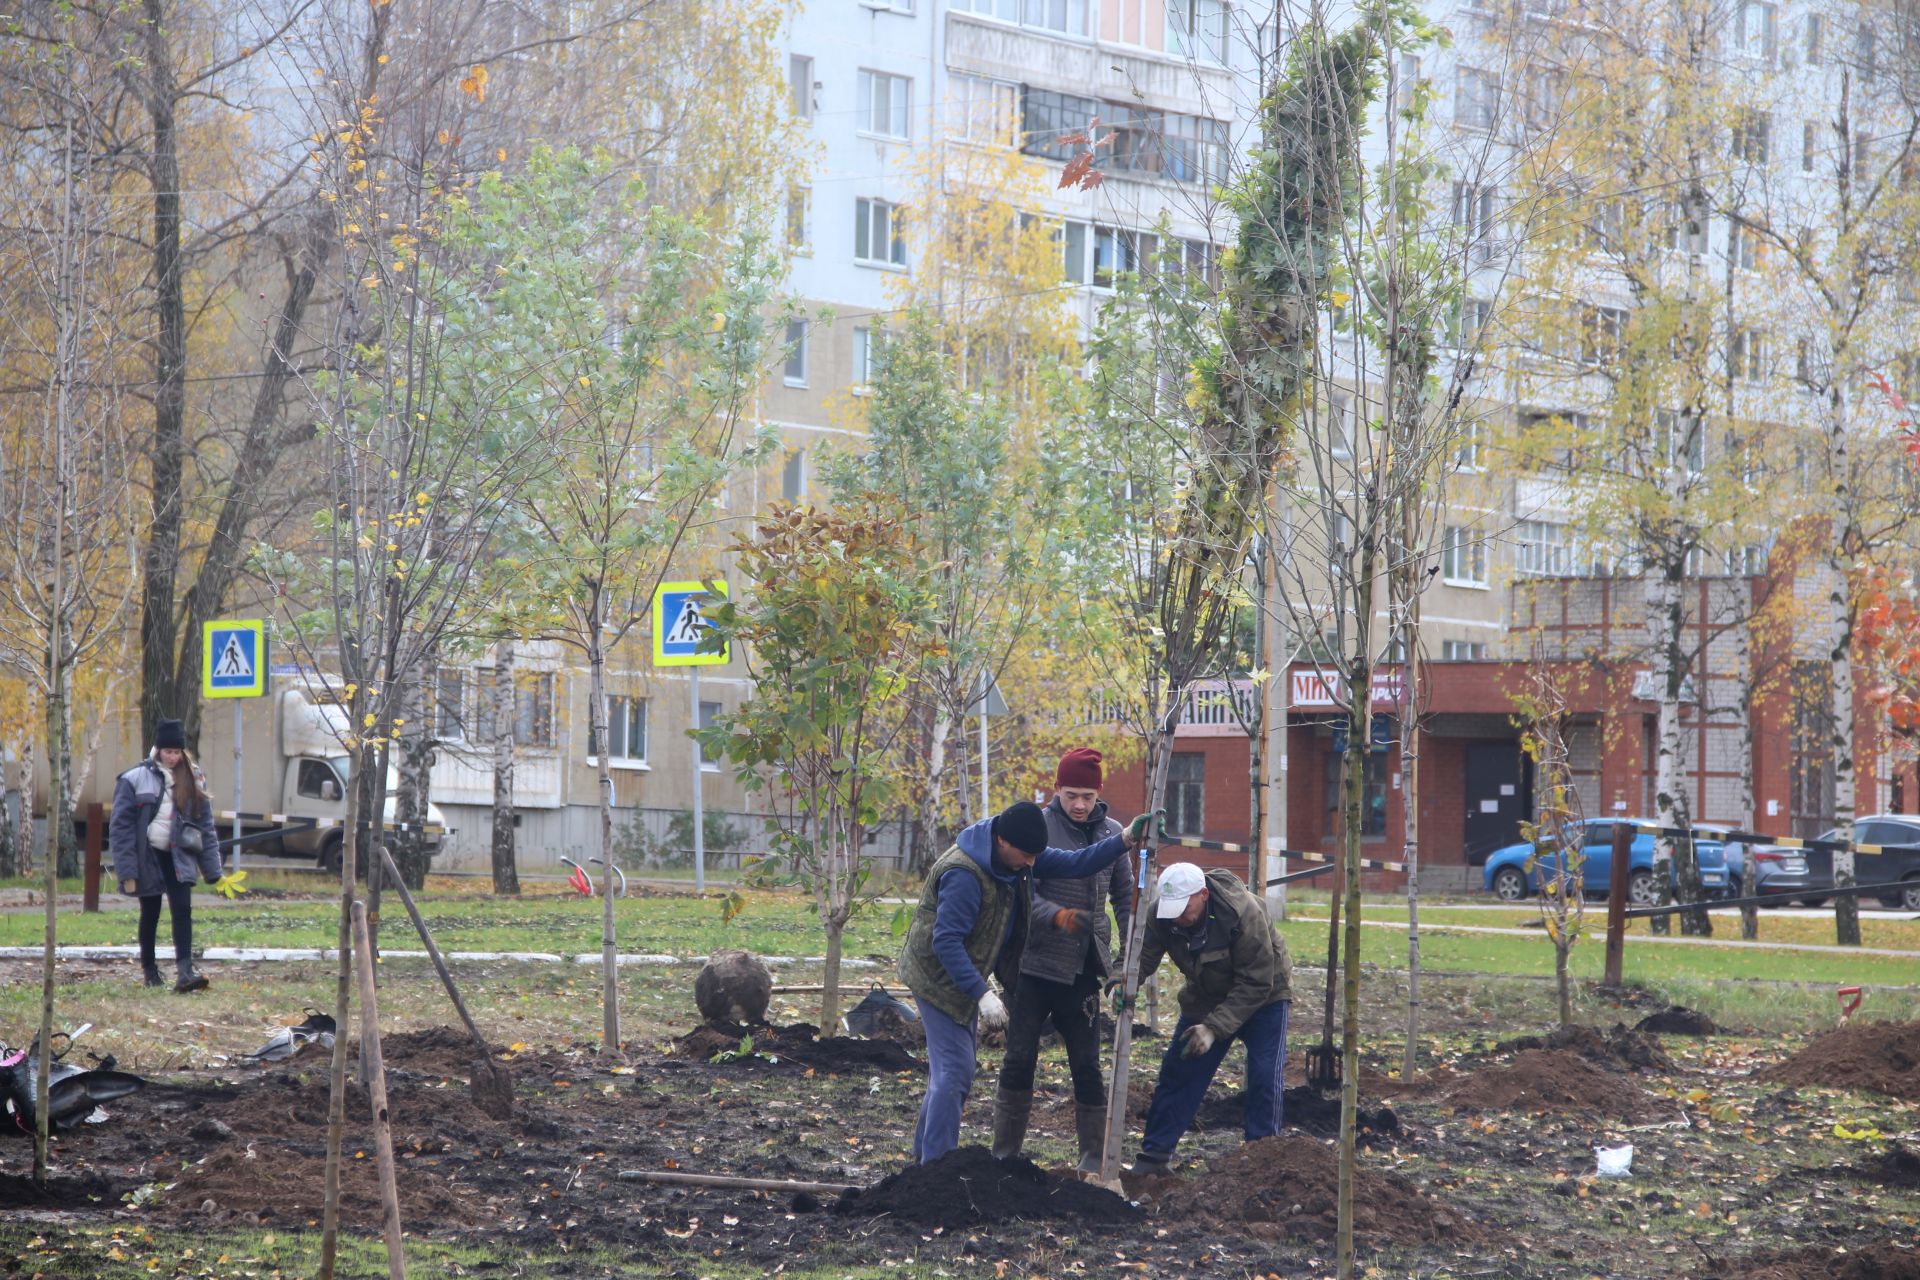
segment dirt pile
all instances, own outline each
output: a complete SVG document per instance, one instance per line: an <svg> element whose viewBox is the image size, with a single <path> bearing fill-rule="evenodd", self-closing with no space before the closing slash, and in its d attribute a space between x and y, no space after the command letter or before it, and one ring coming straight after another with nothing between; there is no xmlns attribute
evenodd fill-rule
<svg viewBox="0 0 1920 1280"><path fill-rule="evenodd" d="M479 1053L472 1037L464 1029L447 1026L440 1026L418 1031L381 1035L381 1046L384 1064L389 1071L399 1070L437 1078L469 1078ZM504 1050L499 1046L490 1046L496 1058ZM358 1046L356 1041L352 1051L356 1059Z"/></svg>
<svg viewBox="0 0 1920 1280"><path fill-rule="evenodd" d="M1141 1194L1152 1192L1157 1219L1241 1233L1269 1241L1288 1237L1322 1243L1333 1240L1337 1224L1338 1153L1333 1147L1302 1136L1281 1136L1246 1144L1212 1160L1207 1177L1156 1180L1152 1188L1141 1186ZM1401 1176L1362 1168L1356 1169L1354 1233L1372 1246L1444 1242L1453 1245L1496 1242L1501 1233L1463 1215L1459 1210L1431 1196Z"/></svg>
<svg viewBox="0 0 1920 1280"><path fill-rule="evenodd" d="M1883 1243L1862 1248L1851 1248L1844 1251L1821 1247L1759 1254L1714 1263L1693 1273L1697 1280L1920 1280L1920 1251L1906 1245Z"/></svg>
<svg viewBox="0 0 1920 1280"><path fill-rule="evenodd" d="M867 1218L886 1216L928 1228L954 1229L1016 1220L1115 1223L1135 1221L1140 1216L1120 1195L1064 1175L1051 1175L1026 1158L996 1160L986 1148L965 1145L928 1164L915 1165L891 1175L866 1190L844 1193L834 1206L834 1213Z"/></svg>
<svg viewBox="0 0 1920 1280"><path fill-rule="evenodd" d="M725 1023L708 1023L672 1040L668 1056L692 1062L733 1064L744 1068L814 1070L829 1074L889 1072L924 1072L927 1065L894 1041L818 1035L818 1029L810 1024L742 1026Z"/></svg>
<svg viewBox="0 0 1920 1280"><path fill-rule="evenodd" d="M1762 1078L1799 1085L1870 1090L1908 1101L1920 1101L1920 1022L1855 1022L1820 1036L1795 1054L1762 1072Z"/></svg>
<svg viewBox="0 0 1920 1280"><path fill-rule="evenodd" d="M0 1174L0 1210L101 1210L118 1207L122 1194L138 1186L138 1179L113 1179L95 1173L55 1174L51 1173L45 1187L36 1185L29 1174Z"/></svg>
<svg viewBox="0 0 1920 1280"><path fill-rule="evenodd" d="M1294 1129L1318 1137L1333 1137L1339 1133L1341 1101L1338 1093L1323 1093L1309 1087L1297 1086L1285 1089L1283 1100L1283 1129ZM1230 1094L1210 1094L1197 1114L1194 1125L1195 1131L1219 1130L1242 1131L1244 1122L1245 1095L1243 1091ZM1356 1117L1358 1143L1369 1145L1402 1132L1398 1117L1390 1106L1369 1107L1362 1101Z"/></svg>
<svg viewBox="0 0 1920 1280"><path fill-rule="evenodd" d="M1719 1029L1709 1016L1701 1012L1675 1005L1641 1019L1635 1026L1635 1031L1657 1034L1670 1034L1705 1037L1719 1034Z"/></svg>
<svg viewBox="0 0 1920 1280"><path fill-rule="evenodd" d="M1891 1148L1864 1165L1856 1165L1852 1171L1855 1176L1863 1180L1881 1183L1888 1186L1920 1189L1920 1153L1895 1143Z"/></svg>
<svg viewBox="0 0 1920 1280"><path fill-rule="evenodd" d="M1630 1030L1618 1023L1608 1033L1587 1025L1577 1024L1558 1028L1545 1036L1524 1036L1497 1044L1492 1052L1502 1054L1532 1050L1569 1051L1603 1068L1616 1071L1638 1069L1665 1071L1672 1070L1672 1062L1658 1041L1638 1030Z"/></svg>
<svg viewBox="0 0 1920 1280"><path fill-rule="evenodd" d="M1598 1069L1583 1057L1565 1050L1526 1049L1518 1053L1510 1065L1484 1067L1451 1081L1435 1097L1440 1101L1465 1110L1569 1111L1591 1113L1613 1119L1634 1120L1649 1118L1656 1110L1653 1100L1632 1082L1615 1073Z"/></svg>

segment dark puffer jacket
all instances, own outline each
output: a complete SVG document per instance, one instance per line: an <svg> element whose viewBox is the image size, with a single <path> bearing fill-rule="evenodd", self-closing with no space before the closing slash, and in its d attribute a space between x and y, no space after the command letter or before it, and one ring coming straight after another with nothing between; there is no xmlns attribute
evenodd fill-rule
<svg viewBox="0 0 1920 1280"><path fill-rule="evenodd" d="M1101 874L1081 878L1047 880L1034 884L1030 925L1019 972L1069 985L1092 963L1096 974L1103 977L1118 970L1111 956L1111 937L1126 938L1132 902L1134 858L1122 856ZM1044 808L1049 846L1076 850L1123 831L1120 823L1109 817L1105 802L1097 803L1086 823L1073 823L1057 796ZM1054 917L1063 907L1087 910L1094 918L1092 932L1068 932L1054 926ZM1112 933L1107 910L1109 901L1119 925L1117 935Z"/></svg>
<svg viewBox="0 0 1920 1280"><path fill-rule="evenodd" d="M136 880L135 897L160 896L166 890L157 859L160 853L149 846L148 829L158 810L164 790L172 785L172 776L151 757L121 774L117 779L108 830L116 881ZM223 872L219 840L214 826L212 805L207 798L204 777L196 764L193 768L196 789L191 820L176 805L173 817L174 847L172 851L174 877L181 884L218 880ZM197 856L179 847L178 833L189 821L201 831L202 848Z"/></svg>

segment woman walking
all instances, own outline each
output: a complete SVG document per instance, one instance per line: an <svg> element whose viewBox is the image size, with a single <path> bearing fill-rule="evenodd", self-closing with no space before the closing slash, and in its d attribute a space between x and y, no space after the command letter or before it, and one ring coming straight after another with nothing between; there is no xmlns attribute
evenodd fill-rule
<svg viewBox="0 0 1920 1280"><path fill-rule="evenodd" d="M193 969L191 887L202 878L211 883L222 878L222 863L205 776L187 752L182 721L172 718L159 722L151 755L117 778L109 832L116 873L122 892L140 900L139 941L144 983L151 988L165 985L156 961L156 936L163 894L169 904L177 975L175 992L203 991L210 983Z"/></svg>

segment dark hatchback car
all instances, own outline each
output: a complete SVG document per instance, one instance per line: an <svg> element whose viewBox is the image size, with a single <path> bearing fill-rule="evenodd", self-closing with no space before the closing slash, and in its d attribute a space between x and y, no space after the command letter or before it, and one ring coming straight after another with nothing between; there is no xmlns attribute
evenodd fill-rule
<svg viewBox="0 0 1920 1280"><path fill-rule="evenodd" d="M1920 912L1920 814L1865 815L1855 820L1853 838L1856 845L1885 846L1886 853L1856 853L1855 878L1858 884L1890 884L1898 887L1876 896L1884 906ZM1802 902L1813 907L1826 903L1833 883L1833 851L1826 849L1793 850L1776 846L1757 846L1751 856L1803 854L1807 865L1806 889L1795 892ZM1825 841L1837 839L1838 829L1830 829L1816 838ZM1761 882L1761 893L1774 892L1767 881ZM1783 887L1778 891L1785 895L1790 891Z"/></svg>

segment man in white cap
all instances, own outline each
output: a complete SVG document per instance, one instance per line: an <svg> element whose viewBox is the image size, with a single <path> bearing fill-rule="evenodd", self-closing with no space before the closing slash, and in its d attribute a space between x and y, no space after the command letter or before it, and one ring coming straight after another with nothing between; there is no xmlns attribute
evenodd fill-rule
<svg viewBox="0 0 1920 1280"><path fill-rule="evenodd" d="M1165 1170L1178 1142L1190 1126L1233 1039L1240 1039L1247 1048L1244 1132L1247 1141L1278 1134L1282 1124L1285 1041L1291 998L1291 963L1286 941L1273 929L1263 902L1227 870L1203 870L1185 862L1168 865L1159 875L1157 904L1147 920L1140 959L1140 983L1150 978L1165 955L1186 979L1179 993L1180 1017L1163 1059L1148 1113L1136 1171Z"/></svg>

